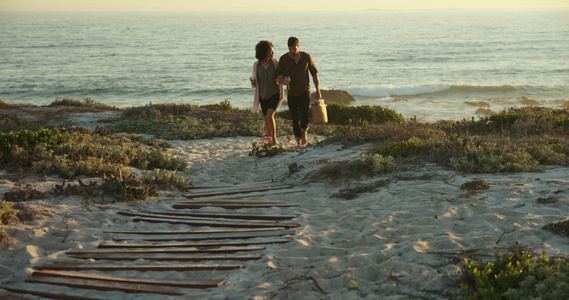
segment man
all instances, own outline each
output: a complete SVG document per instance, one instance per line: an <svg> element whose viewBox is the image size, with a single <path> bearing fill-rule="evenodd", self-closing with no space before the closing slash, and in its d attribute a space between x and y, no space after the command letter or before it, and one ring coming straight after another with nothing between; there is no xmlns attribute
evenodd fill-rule
<svg viewBox="0 0 569 300"><path fill-rule="evenodd" d="M292 118L293 129L297 145L307 145L308 117L308 111L310 103L310 94L309 71L312 76L316 91L316 100L322 99L319 84L318 72L312 59L308 53L299 51L299 40L295 37L289 37L288 42L289 52L280 57L277 70L278 81L283 84L287 84L287 95L288 105ZM285 75L290 77L290 83L284 80Z"/></svg>

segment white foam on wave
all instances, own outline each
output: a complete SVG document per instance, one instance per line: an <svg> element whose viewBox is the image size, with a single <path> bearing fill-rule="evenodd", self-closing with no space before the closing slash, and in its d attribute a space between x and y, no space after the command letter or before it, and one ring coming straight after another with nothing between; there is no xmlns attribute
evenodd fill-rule
<svg viewBox="0 0 569 300"><path fill-rule="evenodd" d="M346 89L350 94L355 95L369 97L383 97L402 96L417 95L429 93L433 93L442 91L450 89L452 85L438 84L437 85L417 86L405 86L383 85L378 87L360 88L356 88Z"/></svg>

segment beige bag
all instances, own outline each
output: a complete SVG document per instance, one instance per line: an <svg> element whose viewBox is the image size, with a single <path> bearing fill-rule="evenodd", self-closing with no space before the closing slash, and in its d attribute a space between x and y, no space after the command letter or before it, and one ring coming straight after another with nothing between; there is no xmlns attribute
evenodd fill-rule
<svg viewBox="0 0 569 300"><path fill-rule="evenodd" d="M324 99L321 99L316 101L311 104L311 114L312 124L318 125L321 124L325 124L328 122L326 106Z"/></svg>

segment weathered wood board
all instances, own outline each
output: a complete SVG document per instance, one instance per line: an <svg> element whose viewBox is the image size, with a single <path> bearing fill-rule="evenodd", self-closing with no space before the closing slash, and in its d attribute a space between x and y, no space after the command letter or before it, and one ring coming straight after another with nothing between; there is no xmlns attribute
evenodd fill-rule
<svg viewBox="0 0 569 300"><path fill-rule="evenodd" d="M159 243L145 242L122 242L120 243L108 241L99 244L98 248L155 248L178 247L212 247L235 246L243 246L256 245L269 244L286 243L292 241L292 237L283 237L281 238L261 238L237 240L221 241L192 242L163 242Z"/></svg>
<svg viewBox="0 0 569 300"><path fill-rule="evenodd" d="M232 221L214 220L199 220L177 219L170 218L150 217L137 217L132 220L135 222L164 223L177 224L193 226L199 227L203 226L212 227L234 227L238 228L255 227L283 227L288 229L292 228L296 228L301 225L297 223L284 223L244 222L240 222L236 220Z"/></svg>
<svg viewBox="0 0 569 300"><path fill-rule="evenodd" d="M212 240L235 239L245 239L265 237L269 237L293 235L296 234L296 230L292 229L287 230L273 231L248 232L226 233L198 234L165 234L167 233L159 234L119 234L112 238L113 241L142 240L143 241L195 241Z"/></svg>
<svg viewBox="0 0 569 300"><path fill-rule="evenodd" d="M93 262L53 262L33 267L38 270L74 270L79 271L81 270L86 271L90 270L107 271L191 271L214 270L233 270L245 268L245 265L235 264L189 264L185 263L167 264L113 264Z"/></svg>

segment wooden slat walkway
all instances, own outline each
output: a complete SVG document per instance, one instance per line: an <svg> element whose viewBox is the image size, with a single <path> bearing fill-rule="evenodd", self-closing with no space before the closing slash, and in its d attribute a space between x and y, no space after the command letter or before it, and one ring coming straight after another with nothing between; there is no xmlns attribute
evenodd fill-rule
<svg viewBox="0 0 569 300"><path fill-rule="evenodd" d="M243 269L245 266L241 264L187 264L183 263L171 264L113 264L93 262L52 262L34 267L38 270L80 270L84 271L88 270L109 271L189 271L220 270L230 270Z"/></svg>
<svg viewBox="0 0 569 300"><path fill-rule="evenodd" d="M108 281L118 283L125 283L146 285L150 285L174 287L195 288L205 288L216 287L224 283L226 280L212 279L207 280L199 279L178 279L170 278L166 279L158 278L136 277L125 277L102 274L75 272L51 270L40 270L42 271L37 271L32 274L32 278L43 277L47 277L64 278L68 279L73 278L91 280Z"/></svg>
<svg viewBox="0 0 569 300"><path fill-rule="evenodd" d="M13 293L26 294L57 299L82 299L86 300L105 299L105 295L99 298L83 297L79 290L97 290L109 292L142 293L181 296L191 294L193 288L208 289L223 285L226 279L187 279L163 278L157 273L150 277L130 276L117 276L99 273L127 271L133 272L198 271L223 271L228 272L245 268L245 264L262 258L263 245L290 242L300 224L292 222L299 214L258 213L258 209L268 208L287 209L298 205L277 201L246 199L237 199L237 195L242 196L253 193L290 189L292 186L269 182L247 185L215 187L192 187L183 195L190 200L174 202L171 210L143 211L120 211L120 216L131 217L133 222L163 223L179 226L187 226L191 229L130 231L126 230L103 231L114 236L110 240L102 242L97 249L83 249L71 250L66 253L70 261L57 261L35 266L36 271L25 282L5 285L1 287ZM245 213L241 211L193 211L198 209L211 207L223 208L227 210L242 209L257 209L254 213ZM215 198L211 196L225 196L231 199ZM59 288L44 288L47 286L59 286Z"/></svg>
<svg viewBox="0 0 569 300"><path fill-rule="evenodd" d="M87 253L85 254L71 255L71 257L81 259L109 260L120 261L132 261L141 259L145 260L160 261L183 261L187 262L190 261L194 262L203 261L241 261L258 260L262 258L263 254L191 254L169 253L138 253L134 255L130 253Z"/></svg>
<svg viewBox="0 0 569 300"><path fill-rule="evenodd" d="M192 192L184 194L183 196L190 199L204 197L219 196L244 193L262 192L271 190L288 189L295 187L291 185L272 185L266 186L262 186L253 186L241 187L237 186L234 188L228 188L220 189L216 188L210 189L200 189L199 192Z"/></svg>
<svg viewBox="0 0 569 300"><path fill-rule="evenodd" d="M263 237L271 237L292 235L296 234L296 230L288 230L272 231L250 232L226 233L198 234L171 234L167 233L157 234L148 233L142 234L119 234L112 238L113 241L126 241L130 240L153 241L192 241L213 240L236 239L247 239Z"/></svg>
<svg viewBox="0 0 569 300"><path fill-rule="evenodd" d="M276 203L229 203L225 202L211 203L203 203L197 202L193 203L189 202L181 202L181 203L173 205L173 208L180 209L198 209L206 207L218 207L228 209L254 208L260 208L283 207L295 207L300 205L293 204L289 204L284 202Z"/></svg>
<svg viewBox="0 0 569 300"><path fill-rule="evenodd" d="M200 220L182 219L163 217L137 217L132 220L135 222L164 223L175 224L187 225L199 227L203 226L216 227L233 227L237 228L258 227L283 227L287 229L300 227L300 224L294 223L280 223L258 222L249 222L229 221L221 220L217 221L213 220Z"/></svg>
<svg viewBox="0 0 569 300"><path fill-rule="evenodd" d="M287 230L283 227L267 227L265 228L231 228L199 229L182 230L160 231L103 231L104 233L121 234L141 234L139 235L148 234L202 234L233 233L243 233L247 232L249 233L258 232L281 231Z"/></svg>
<svg viewBox="0 0 569 300"><path fill-rule="evenodd" d="M152 214L156 215L179 216L191 217L208 218L236 219L255 220L289 220L298 217L298 214L292 215L284 215L266 214L258 213L254 214L234 213L205 212L184 211L176 210L164 210L160 211L143 211L140 213ZM119 214L123 214L120 211Z"/></svg>
<svg viewBox="0 0 569 300"><path fill-rule="evenodd" d="M202 248L194 247L162 247L158 248L154 247L138 248L131 248L125 249L121 247L119 248L104 248L84 250L71 250L65 253L71 255L81 255L99 253L118 253L133 254L135 255L141 253L183 253L187 254L192 253L230 253L250 251L260 251L265 249L265 247L253 246L235 246L233 247Z"/></svg>
<svg viewBox="0 0 569 300"><path fill-rule="evenodd" d="M263 238L241 239L226 241L215 241L183 242L162 242L158 243L146 242L123 242L119 243L110 241L103 242L97 247L102 248L158 248L181 247L211 247L234 246L247 246L252 245L273 244L286 243L292 241L292 237L282 237L280 238Z"/></svg>

